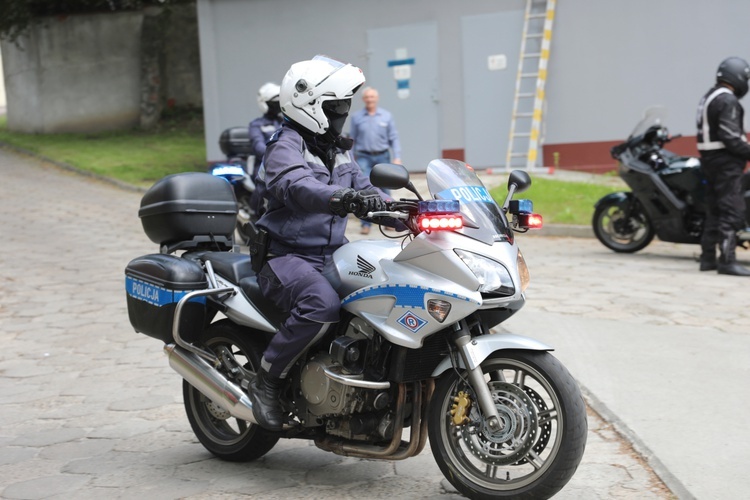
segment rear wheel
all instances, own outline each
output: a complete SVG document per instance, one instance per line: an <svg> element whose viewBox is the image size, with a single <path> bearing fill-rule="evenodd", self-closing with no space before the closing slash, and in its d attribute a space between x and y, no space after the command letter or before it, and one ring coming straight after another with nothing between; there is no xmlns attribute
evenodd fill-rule
<svg viewBox="0 0 750 500"><path fill-rule="evenodd" d="M653 226L647 215L642 210L640 204L636 201L622 201L612 200L599 203L595 210L592 221L593 229L597 238L601 243L615 252L626 253L636 252L644 248L653 240L655 233Z"/></svg>
<svg viewBox="0 0 750 500"><path fill-rule="evenodd" d="M502 424L500 430L490 430L469 384L455 372L447 373L438 382L430 407L428 432L433 455L446 478L463 494L471 498L488 499L495 498L546 499L558 492L571 478L582 458L587 436L587 424L585 408L578 385L561 363L549 353L509 350L492 353L481 365Z"/></svg>
<svg viewBox="0 0 750 500"><path fill-rule="evenodd" d="M262 456L272 449L279 437L250 422L232 417L228 412L210 400L187 382L183 380L183 394L184 404L189 422L196 436L204 447L219 458L230 461L252 461ZM231 354L243 370L257 373L264 348L261 338L255 338L252 331L242 328L227 320L223 320L213 324L202 333L201 342L218 356L220 350ZM239 380L224 368L220 368L225 377L239 385Z"/></svg>

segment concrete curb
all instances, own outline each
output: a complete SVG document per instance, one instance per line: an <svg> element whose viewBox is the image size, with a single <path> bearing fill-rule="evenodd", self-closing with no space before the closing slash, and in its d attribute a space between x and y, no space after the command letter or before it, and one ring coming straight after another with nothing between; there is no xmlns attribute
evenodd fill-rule
<svg viewBox="0 0 750 500"><path fill-rule="evenodd" d="M546 225L541 229L529 231L528 233L523 233L530 236L557 237L570 237L591 238L595 237L592 227L588 226L576 225L554 224Z"/></svg>
<svg viewBox="0 0 750 500"><path fill-rule="evenodd" d="M577 381L585 401L589 408L598 414L601 419L613 426L615 430L623 439L631 444L635 452L643 459L674 495L681 500L695 500L695 498L683 484L663 463L633 430L629 427L585 386Z"/></svg>

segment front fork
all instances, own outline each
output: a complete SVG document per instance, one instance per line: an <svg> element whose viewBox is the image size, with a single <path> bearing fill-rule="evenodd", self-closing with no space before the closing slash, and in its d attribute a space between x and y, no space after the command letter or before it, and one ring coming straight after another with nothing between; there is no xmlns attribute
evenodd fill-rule
<svg viewBox="0 0 750 500"><path fill-rule="evenodd" d="M500 431L502 426L497 409L488 386L485 380L481 365L481 360L475 360L472 355L473 351L469 348L473 341L466 321L461 321L453 326L454 334L453 338L467 370L469 381L473 389L483 415L485 416L488 427L493 431Z"/></svg>

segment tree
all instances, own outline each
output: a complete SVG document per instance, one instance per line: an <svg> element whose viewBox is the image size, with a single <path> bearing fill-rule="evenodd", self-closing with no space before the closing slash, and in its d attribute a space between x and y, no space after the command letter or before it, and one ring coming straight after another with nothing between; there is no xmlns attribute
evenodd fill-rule
<svg viewBox="0 0 750 500"><path fill-rule="evenodd" d="M25 33L33 22L42 21L45 17L54 16L63 16L87 13L98 13L139 10L149 6L164 6L190 2L195 0L0 0L0 38L14 42L20 36Z"/></svg>

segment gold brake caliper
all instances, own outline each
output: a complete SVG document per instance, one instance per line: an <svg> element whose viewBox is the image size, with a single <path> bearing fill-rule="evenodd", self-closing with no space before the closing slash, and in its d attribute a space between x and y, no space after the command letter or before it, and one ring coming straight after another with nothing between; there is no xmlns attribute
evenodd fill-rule
<svg viewBox="0 0 750 500"><path fill-rule="evenodd" d="M466 424L469 420L468 416L468 412L471 406L471 400L469 394L463 391L460 391L457 396L453 398L454 402L450 412L454 425L458 426Z"/></svg>

